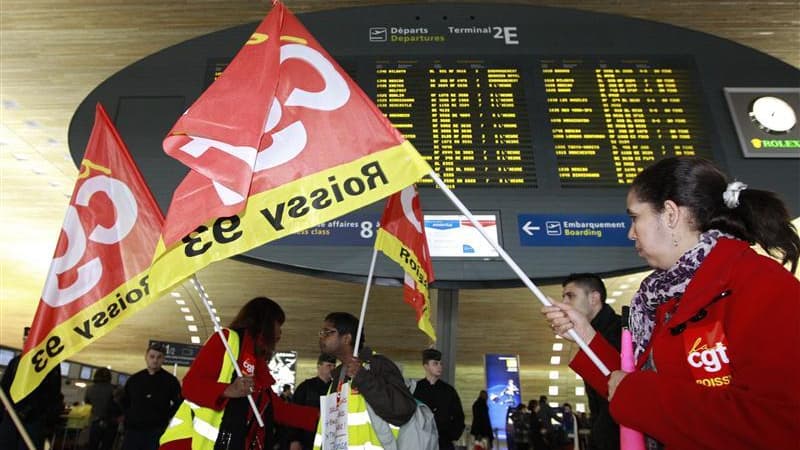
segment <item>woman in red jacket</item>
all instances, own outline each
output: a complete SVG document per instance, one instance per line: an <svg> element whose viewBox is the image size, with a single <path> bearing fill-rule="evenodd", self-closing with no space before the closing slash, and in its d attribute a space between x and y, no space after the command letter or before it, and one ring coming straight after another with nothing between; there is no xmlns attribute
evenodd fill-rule
<svg viewBox="0 0 800 450"><path fill-rule="evenodd" d="M638 253L654 270L641 285L631 304L630 326L637 356L637 371L627 374L619 370L619 354L591 328L587 319L570 306L559 302L542 310L555 332L567 339L567 330L574 328L613 372L609 377L603 376L581 351L569 365L596 389L609 395L611 413L619 423L646 433L649 448L690 449L729 449L796 448L798 428L797 411L800 401L796 378L800 372L800 281L773 259L756 254L749 246L755 243L795 271L800 253L800 240L783 203L771 192L749 189L741 182L730 182L711 162L696 158L667 158L647 168L636 177L627 197L627 209L632 221L629 237L634 240Z"/></svg>
<svg viewBox="0 0 800 450"><path fill-rule="evenodd" d="M267 364L281 336L281 327L285 320L285 314L277 303L265 297L258 297L249 301L239 312L228 328L223 330L243 374L237 377L221 339L216 333L204 344L183 380L182 392L185 400L175 418L161 439L161 449L205 448L246 450L255 449L273 449L274 423L314 431L319 414L317 409L288 403L273 392L271 387L275 382L269 371ZM263 428L259 426L247 398L248 394L252 395L265 424Z"/></svg>

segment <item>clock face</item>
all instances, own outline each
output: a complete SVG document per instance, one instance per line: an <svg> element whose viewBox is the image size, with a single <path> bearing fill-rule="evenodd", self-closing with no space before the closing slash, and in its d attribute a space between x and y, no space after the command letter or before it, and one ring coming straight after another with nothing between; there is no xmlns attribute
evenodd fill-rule
<svg viewBox="0 0 800 450"><path fill-rule="evenodd" d="M763 96L756 99L751 105L749 115L752 121L761 129L769 133L780 134L789 132L797 123L797 116L793 107L787 102L780 98L772 96Z"/></svg>

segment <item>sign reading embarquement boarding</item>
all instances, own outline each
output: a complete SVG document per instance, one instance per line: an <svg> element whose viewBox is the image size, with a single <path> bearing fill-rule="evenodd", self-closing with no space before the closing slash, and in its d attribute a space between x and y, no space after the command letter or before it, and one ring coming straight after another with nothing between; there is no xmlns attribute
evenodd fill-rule
<svg viewBox="0 0 800 450"><path fill-rule="evenodd" d="M627 236L630 219L625 215L575 215L543 214L519 214L518 219L518 228L521 246L611 246L628 247L633 245Z"/></svg>

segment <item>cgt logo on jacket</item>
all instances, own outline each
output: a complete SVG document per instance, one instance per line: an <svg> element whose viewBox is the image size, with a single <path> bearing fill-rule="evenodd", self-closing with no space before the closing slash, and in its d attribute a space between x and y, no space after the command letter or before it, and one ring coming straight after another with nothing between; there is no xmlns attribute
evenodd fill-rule
<svg viewBox="0 0 800 450"><path fill-rule="evenodd" d="M720 321L698 327L690 327L684 334L684 342L687 352L686 360L697 384L709 387L720 387L729 385L731 381L730 368L730 359L728 355L728 343Z"/></svg>

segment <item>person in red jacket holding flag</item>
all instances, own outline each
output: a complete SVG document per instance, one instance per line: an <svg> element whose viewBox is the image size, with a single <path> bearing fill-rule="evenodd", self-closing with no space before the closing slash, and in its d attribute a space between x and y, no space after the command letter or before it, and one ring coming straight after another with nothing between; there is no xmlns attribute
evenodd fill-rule
<svg viewBox="0 0 800 450"><path fill-rule="evenodd" d="M242 371L242 377L237 376L219 334L213 334L201 349L183 380L184 402L161 439L161 449L217 448L237 450L252 449L273 449L274 423L314 431L320 412L315 408L288 403L272 391L271 387L275 382L269 371L267 364L281 336L281 327L285 320L285 314L277 303L267 297L257 297L245 304L230 325L223 331ZM247 399L247 395L252 395L265 424L263 428L259 426Z"/></svg>
<svg viewBox="0 0 800 450"><path fill-rule="evenodd" d="M649 448L688 449L716 449L797 448L797 408L800 398L795 376L800 372L800 326L800 281L776 261L752 251L750 244L757 244L795 271L800 253L800 240L783 203L772 193L748 188L742 182L730 182L711 162L699 158L677 157L663 159L637 175L627 196L627 210L633 221L629 233L639 253L654 270L642 283L632 302L630 323L638 369L631 373L620 372L620 356L574 307L559 302L541 309L556 333L568 339L567 331L574 328L613 372L607 377L602 375L581 350L569 365L597 390L608 395L612 416L621 424L647 434Z"/></svg>

